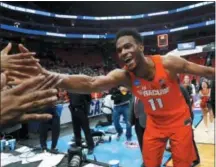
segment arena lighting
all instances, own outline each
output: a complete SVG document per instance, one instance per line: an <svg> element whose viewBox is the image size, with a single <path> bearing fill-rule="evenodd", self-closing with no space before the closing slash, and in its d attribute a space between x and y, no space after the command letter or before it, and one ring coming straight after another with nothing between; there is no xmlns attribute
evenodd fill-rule
<svg viewBox="0 0 216 167"><path fill-rule="evenodd" d="M4 24L0 24L0 29L2 29L10 31L18 32L26 34L36 35L49 36L61 37L66 38L87 39L111 39L115 38L115 34L75 34L66 34L53 32L49 32L37 30L27 29L23 28L19 28L9 25ZM163 34L167 34L185 30L208 26L216 24L215 23L214 19L210 21L206 21L199 23L192 24L183 26L184 27L179 27L170 29L158 30L155 31L141 32L141 36L147 36Z"/></svg>
<svg viewBox="0 0 216 167"><path fill-rule="evenodd" d="M14 25L15 27L19 28L20 24L19 22L15 22Z"/></svg>
<svg viewBox="0 0 216 167"><path fill-rule="evenodd" d="M0 7L7 8L7 9L16 11L21 12L34 14L49 17L54 17L62 19L70 19L89 20L93 20L97 21L104 20L117 20L136 19L140 19L149 17L165 15L182 12L185 11L209 5L214 3L213 1L211 2L202 2L187 6L171 10L167 11L162 11L153 13L143 14L134 15L128 16L107 16L103 17L85 16L81 16L58 14L48 12L37 10L20 7L15 6L0 2Z"/></svg>

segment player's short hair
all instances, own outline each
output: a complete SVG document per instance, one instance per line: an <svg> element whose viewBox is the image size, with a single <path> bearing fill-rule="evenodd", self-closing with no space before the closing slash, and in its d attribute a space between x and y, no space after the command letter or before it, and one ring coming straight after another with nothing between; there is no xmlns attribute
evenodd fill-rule
<svg viewBox="0 0 216 167"><path fill-rule="evenodd" d="M137 43L142 44L143 44L143 39L142 37L136 29L130 29L132 28L128 29L130 28L125 28L120 30L116 33L115 44L119 38L123 36L132 36L135 40Z"/></svg>

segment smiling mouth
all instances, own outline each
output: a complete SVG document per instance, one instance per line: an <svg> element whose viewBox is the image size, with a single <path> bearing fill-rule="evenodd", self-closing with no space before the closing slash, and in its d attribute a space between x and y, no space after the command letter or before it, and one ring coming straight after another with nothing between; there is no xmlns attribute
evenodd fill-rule
<svg viewBox="0 0 216 167"><path fill-rule="evenodd" d="M124 62L127 64L128 63L133 59L126 59Z"/></svg>

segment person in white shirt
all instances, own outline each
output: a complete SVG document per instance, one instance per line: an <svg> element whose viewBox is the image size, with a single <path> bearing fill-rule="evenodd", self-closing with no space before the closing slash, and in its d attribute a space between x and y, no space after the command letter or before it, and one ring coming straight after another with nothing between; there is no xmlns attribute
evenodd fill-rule
<svg viewBox="0 0 216 167"><path fill-rule="evenodd" d="M114 102L111 98L112 95L111 94L107 94L103 99L102 101L101 110L105 115L107 119L107 122L105 122L99 121L96 126L107 126L112 124L112 117L114 105Z"/></svg>

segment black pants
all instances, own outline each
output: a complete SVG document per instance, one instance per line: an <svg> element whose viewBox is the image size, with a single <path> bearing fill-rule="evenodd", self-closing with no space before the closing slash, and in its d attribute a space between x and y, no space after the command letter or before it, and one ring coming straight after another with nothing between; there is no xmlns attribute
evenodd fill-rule
<svg viewBox="0 0 216 167"><path fill-rule="evenodd" d="M81 127L84 132L86 140L88 147L88 148L92 149L94 148L94 144L93 140L89 126L88 114L88 110L86 107L86 109L81 107L77 108L71 107L69 107L71 112L72 117L73 131L74 129L75 142L77 146L81 146Z"/></svg>
<svg viewBox="0 0 216 167"><path fill-rule="evenodd" d="M48 131L51 127L52 133L52 140L51 149L57 148L56 147L58 140L60 132L60 117L56 115L54 115L52 119L48 121L41 121L40 126L40 132L39 130L40 136L40 142L41 146L43 149L47 148L47 143L46 145L47 139Z"/></svg>
<svg viewBox="0 0 216 167"><path fill-rule="evenodd" d="M141 152L142 152L143 138L144 133L145 129L146 128L141 127L140 122L139 124L139 119L135 119L135 130L137 137L139 145Z"/></svg>

